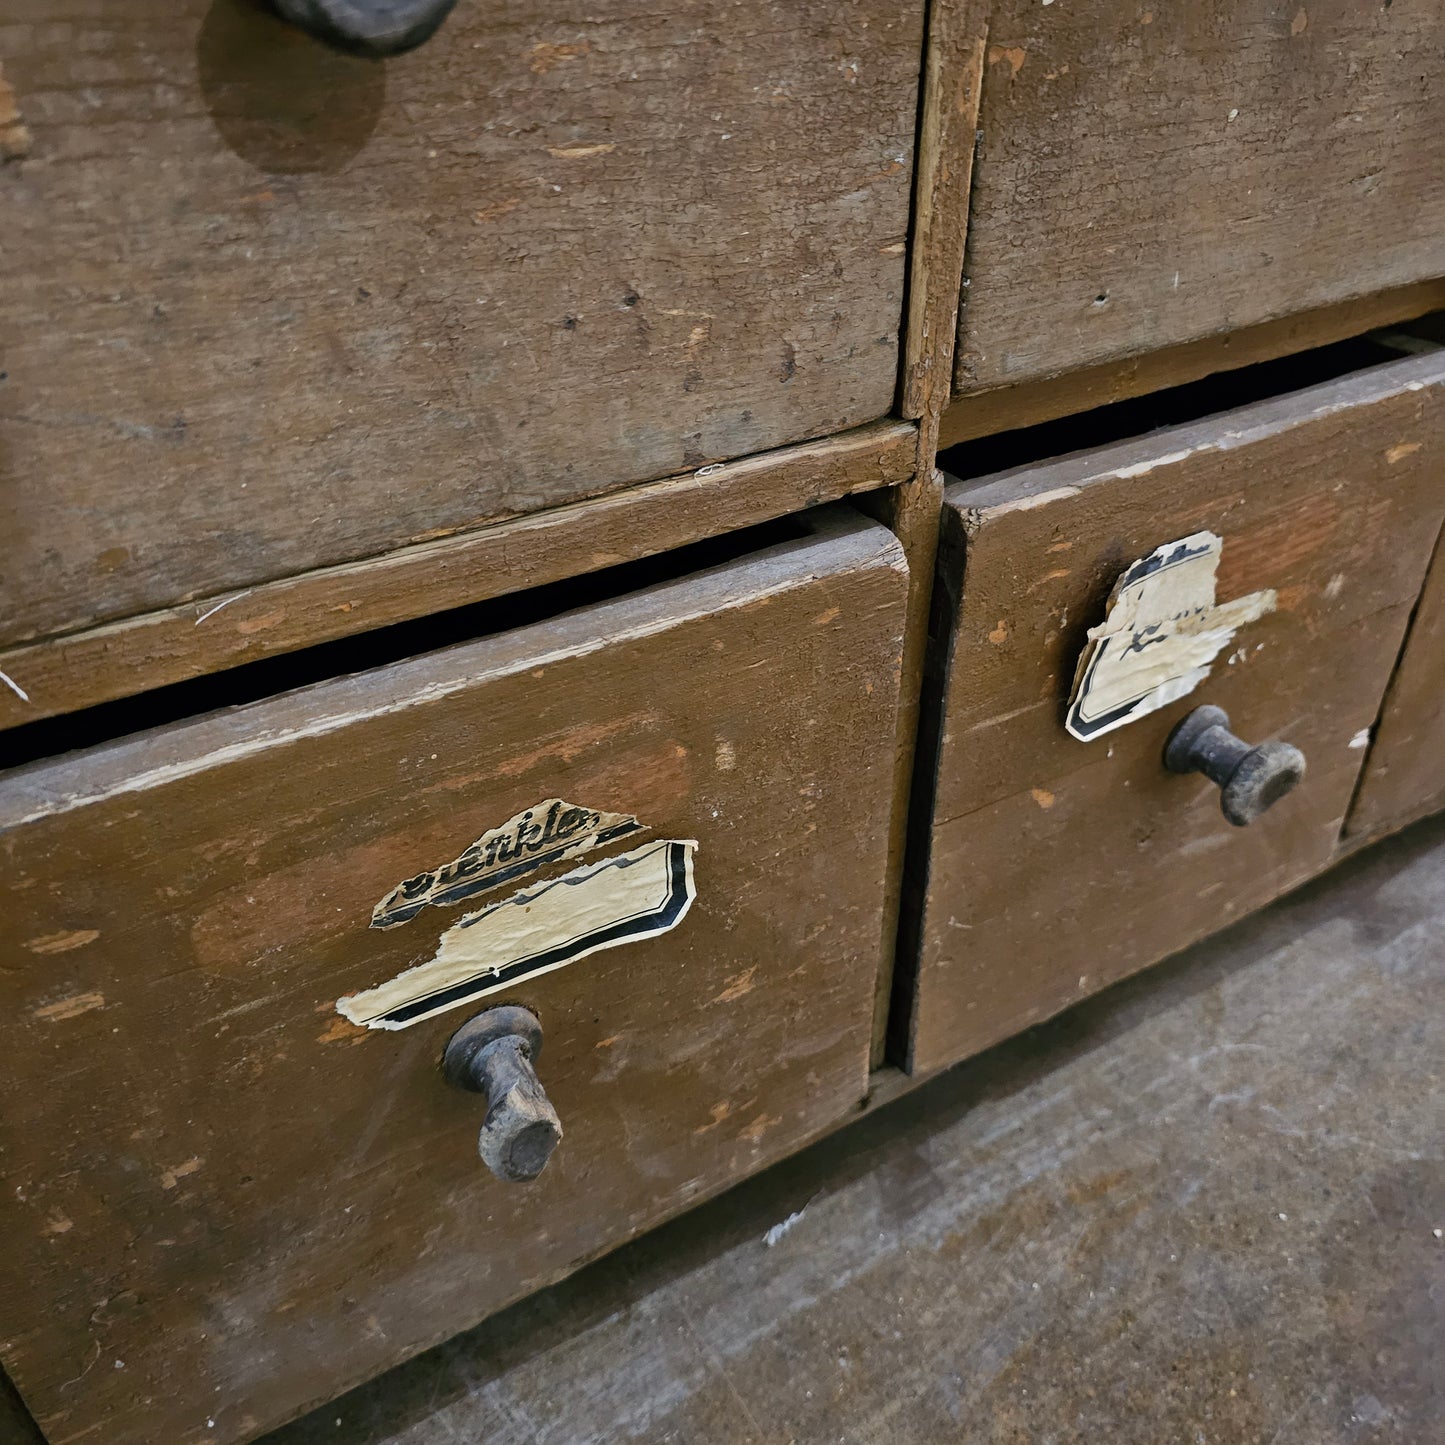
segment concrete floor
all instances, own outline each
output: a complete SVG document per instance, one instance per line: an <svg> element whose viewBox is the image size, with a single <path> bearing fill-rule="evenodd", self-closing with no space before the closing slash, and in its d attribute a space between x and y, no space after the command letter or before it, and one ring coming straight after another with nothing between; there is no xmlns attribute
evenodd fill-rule
<svg viewBox="0 0 1445 1445"><path fill-rule="evenodd" d="M966 1442L1319 1445L1360 1441L1445 1443L1445 819L1378 847L1255 918L894 1103L781 1166L268 1439L267 1445L479 1445L579 1445L618 1441L783 1445ZM763 1236L798 1210L804 1213L770 1248Z"/></svg>

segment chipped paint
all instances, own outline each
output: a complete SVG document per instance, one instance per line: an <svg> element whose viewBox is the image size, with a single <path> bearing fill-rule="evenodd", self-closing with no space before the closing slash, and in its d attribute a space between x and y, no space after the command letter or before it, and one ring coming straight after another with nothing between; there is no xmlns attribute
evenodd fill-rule
<svg viewBox="0 0 1445 1445"><path fill-rule="evenodd" d="M1009 65L1011 78L1017 76L1025 63L1027 56L1026 51L1020 47L1006 47L998 45L990 45L987 57L989 66L1005 62Z"/></svg>
<svg viewBox="0 0 1445 1445"><path fill-rule="evenodd" d="M581 144L569 146L546 146L547 153L557 159L581 159L610 154L617 148L615 143L599 142L600 143Z"/></svg>
<svg viewBox="0 0 1445 1445"><path fill-rule="evenodd" d="M363 707L347 702L328 712L319 701L316 712L302 722L271 728L261 727L244 739L197 752L181 761L100 773L102 779L86 789L49 795L42 800L22 791L20 800L34 803L24 811L0 812L0 826L16 828L121 796L144 793L274 749L281 744L330 735L375 718L401 715L433 704L476 686L476 677L464 671L437 681L409 687L395 695ZM570 641L538 656L533 676L555 662L576 660L620 645L659 635L677 626L673 615L659 614L580 642ZM755 611L792 590L797 583L789 576L755 591L746 610ZM889 565L903 571L907 567L900 551ZM508 774L522 770L515 760L507 769ZM124 744L113 756L123 757Z"/></svg>
<svg viewBox="0 0 1445 1445"><path fill-rule="evenodd" d="M530 69L533 74L546 74L557 66L571 63L589 54L592 48L590 42L582 41L574 43L557 43L539 42L532 47Z"/></svg>
<svg viewBox="0 0 1445 1445"><path fill-rule="evenodd" d="M161 1187L166 1190L173 1190L181 1180L194 1174L201 1169L204 1160L199 1156L195 1156L182 1163L164 1170L160 1177Z"/></svg>
<svg viewBox="0 0 1445 1445"><path fill-rule="evenodd" d="M1152 457L1144 461L1114 470L1113 476L1125 480L1137 478L1161 467L1170 466L1188 460L1192 455L1213 449L1213 443L1204 443L1199 446L1175 451Z"/></svg>
<svg viewBox="0 0 1445 1445"><path fill-rule="evenodd" d="M732 1114L733 1110L731 1102L726 1099L713 1105L709 1110L710 1122L696 1127L693 1131L694 1135L701 1135L709 1132L716 1128Z"/></svg>
<svg viewBox="0 0 1445 1445"><path fill-rule="evenodd" d="M473 214L473 221L478 224L484 224L508 214L521 205L521 197L509 197L489 206L478 209Z"/></svg>
<svg viewBox="0 0 1445 1445"><path fill-rule="evenodd" d="M52 1022L71 1019L105 1006L105 996L99 992L90 992L71 996L48 1005L32 1009L32 1018Z"/></svg>
<svg viewBox="0 0 1445 1445"><path fill-rule="evenodd" d="M87 945L100 937L100 930L86 929L61 932L42 936L26 941L23 946L30 952L43 955L57 954L71 951Z"/></svg>
<svg viewBox="0 0 1445 1445"><path fill-rule="evenodd" d="M725 988L710 1001L714 1003L726 1003L735 1001L750 993L754 986L753 980L758 971L758 965L753 965L743 972L728 979Z"/></svg>
<svg viewBox="0 0 1445 1445"><path fill-rule="evenodd" d="M1080 494L1082 489L1078 486L1069 485L1022 497L989 508L989 516L993 517L1038 509Z"/></svg>
<svg viewBox="0 0 1445 1445"><path fill-rule="evenodd" d="M782 1122L781 1117L768 1115L764 1112L739 1132L739 1138L756 1145L771 1128Z"/></svg>
<svg viewBox="0 0 1445 1445"><path fill-rule="evenodd" d="M317 1042L323 1044L340 1043L357 1044L372 1036L370 1031L341 1017L334 1017L329 1025L317 1038ZM330 1010L333 1006L327 1003L323 1008Z"/></svg>

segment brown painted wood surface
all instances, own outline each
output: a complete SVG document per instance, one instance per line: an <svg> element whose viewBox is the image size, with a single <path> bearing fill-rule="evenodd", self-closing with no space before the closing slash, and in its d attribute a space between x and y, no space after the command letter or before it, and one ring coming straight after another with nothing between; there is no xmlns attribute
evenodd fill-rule
<svg viewBox="0 0 1445 1445"><path fill-rule="evenodd" d="M942 477L935 467L939 418L948 399L965 234L966 206L976 131L985 37L976 24L968 0L938 0L930 6L921 109L901 405L903 415L917 418L915 466L912 475L893 488L860 495L857 505L889 527L901 542L908 564L909 587L895 759L894 804L890 836L882 959L876 987L872 1059L875 1068L884 1063L918 713L942 496Z"/></svg>
<svg viewBox="0 0 1445 1445"><path fill-rule="evenodd" d="M918 970L903 1041L916 1071L927 1072L971 1054L1232 921L1330 862L1365 754L1359 740L1375 719L1445 508L1445 363L1438 354L1394 362L1301 392L1117 445L947 489L935 660L943 708L928 848L909 885L922 912ZM1206 527L1223 536L1219 599L1275 587L1279 610L1248 626L1190 697L1086 745L1065 734L1061 718L1086 630L1103 619L1107 596L1121 570L1154 548ZM1248 829L1232 829L1220 815L1217 790L1202 778L1166 774L1160 755L1169 730L1191 708L1209 701L1227 709L1238 733L1254 743L1278 735L1304 749L1310 770L1301 788Z"/></svg>
<svg viewBox="0 0 1445 1445"><path fill-rule="evenodd" d="M979 0L989 35L955 380L958 392L981 390L1096 366L1445 274L1445 86L1445 8L1440 0L1358 3L1354 0L1242 0L1226 5L1167 5L1118 0L1084 6L1023 0Z"/></svg>
<svg viewBox="0 0 1445 1445"><path fill-rule="evenodd" d="M950 390L967 222L967 206L976 140L986 39L968 0L936 0L930 9L919 136L901 408L903 416L917 418L939 411Z"/></svg>
<svg viewBox="0 0 1445 1445"><path fill-rule="evenodd" d="M913 474L919 429L911 423L880 422L827 438L541 513L359 562L324 569L0 652L0 727L14 726L342 637L628 562L854 493L905 481Z"/></svg>
<svg viewBox="0 0 1445 1445"><path fill-rule="evenodd" d="M0 1439L7 1445L46 1445L31 1416L6 1376L0 1371Z"/></svg>
<svg viewBox="0 0 1445 1445"><path fill-rule="evenodd" d="M1347 828L1352 838L1369 838L1394 829L1445 806L1445 543L1440 541L1415 613L1397 672L1392 680Z"/></svg>
<svg viewBox="0 0 1445 1445"><path fill-rule="evenodd" d="M881 529L841 509L814 515L813 536L584 612L14 773L0 781L5 867L0 972L4 1186L0 1193L0 1352L53 1444L102 1438L117 1445L241 1440L439 1339L812 1138L863 1100L880 934L905 586L901 548ZM437 1060L466 1008L396 1034L366 1033L337 1018L333 1001L428 957L461 910L435 909L392 931L368 930L373 904L402 879L454 856L484 829L549 795L641 817L661 837L697 838L698 901L679 927L657 939L600 953L493 998L533 1008L546 1031L539 1071L567 1134L538 1184L501 1186L475 1158L479 1101L442 1084Z"/></svg>
<svg viewBox="0 0 1445 1445"><path fill-rule="evenodd" d="M0 391L0 643L11 644L243 588L866 423L890 412L896 394L923 0L708 0L667 8L629 2L595 14L552 0L466 0L429 45L383 65L332 55L245 0L11 0L0 19L0 63L29 129L29 156L0 166L0 273L4 342Z"/></svg>
<svg viewBox="0 0 1445 1445"><path fill-rule="evenodd" d="M939 429L939 448L1064 417L1229 371L1335 343L1445 308L1445 278L1378 293L1118 361L1113 361L1060 376L955 396L944 410Z"/></svg>

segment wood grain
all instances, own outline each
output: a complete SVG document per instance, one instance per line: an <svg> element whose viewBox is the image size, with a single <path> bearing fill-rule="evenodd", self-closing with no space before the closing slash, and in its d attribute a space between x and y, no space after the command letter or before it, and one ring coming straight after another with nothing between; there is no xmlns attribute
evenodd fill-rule
<svg viewBox="0 0 1445 1445"><path fill-rule="evenodd" d="M628 562L864 490L895 484L913 475L918 429L909 423L883 422L812 442L428 543L359 562L316 571L0 652L0 717L0 728L22 724L357 633Z"/></svg>
<svg viewBox="0 0 1445 1445"><path fill-rule="evenodd" d="M936 0L929 12L912 231L908 307L900 405L903 415L917 419L916 457L912 475L894 488L861 496L857 505L890 528L902 544L908 564L909 588L895 762L894 804L890 842L882 962L877 981L872 1059L875 1069L884 1062L899 914L900 890L917 726L917 704L923 668L942 496L942 478L935 468L939 419L948 398L980 88L979 81L985 40L967 0Z"/></svg>
<svg viewBox="0 0 1445 1445"><path fill-rule="evenodd" d="M841 510L814 515L813 534L731 565L580 613L8 775L0 784L5 930L0 959L0 1134L6 1169L0 1200L0 1335L6 1366L54 1445L103 1438L111 1445L241 1441L436 1341L815 1137L863 1101L881 920L905 586L901 549L883 530ZM333 1002L429 956L457 913L434 908L400 929L369 930L372 905L401 879L453 855L483 830L548 795L639 815L660 837L697 838L698 901L673 933L589 957L489 1000L528 1006L546 1030L540 1073L566 1137L537 1184L502 1186L477 1161L478 1099L443 1085L437 1061L464 1008L399 1033L364 1032L338 1018Z"/></svg>
<svg viewBox="0 0 1445 1445"><path fill-rule="evenodd" d="M1374 838L1445 807L1445 542L1439 542L1411 624L1404 650L1385 701L1346 831L1353 841Z"/></svg>
<svg viewBox="0 0 1445 1445"><path fill-rule="evenodd" d="M1229 5L1146 5L1120 0L1085 7L1023 0L982 4L990 30L954 386L966 393L1096 366L1445 275L1445 86L1445 13L1440 0L1363 4L1348 0L1241 0Z"/></svg>
<svg viewBox="0 0 1445 1445"><path fill-rule="evenodd" d="M7 1445L46 1445L33 1419L4 1373L0 1371L0 1439Z"/></svg>
<svg viewBox="0 0 1445 1445"><path fill-rule="evenodd" d="M1434 280L1394 289L1121 360L1113 361L1056 377L955 396L944 411L939 428L939 448L1064 417L1199 380L1204 377L1311 350L1445 308L1445 280Z"/></svg>
<svg viewBox="0 0 1445 1445"><path fill-rule="evenodd" d="M382 65L331 54L245 0L12 0L0 21L0 61L32 137L29 157L0 165L4 353L0 389L0 643L9 645L214 596L863 424L891 412L896 385L924 0L705 0L671 8L628 2L591 16L556 0L465 3L429 45Z"/></svg>
<svg viewBox="0 0 1445 1445"><path fill-rule="evenodd" d="M1308 390L1106 448L948 488L937 586L936 641L921 767L932 784L931 828L909 886L921 914L915 988L896 1041L920 1073L970 1055L1243 915L1331 862L1364 756L1359 736L1375 719L1445 508L1445 360L1437 353L1386 364ZM1189 697L1088 745L1067 736L1060 722L1086 629L1100 621L1118 573L1155 547L1207 527L1223 536L1220 600L1273 586L1279 610L1252 624ZM1208 781L1166 774L1160 754L1171 727L1204 701L1226 708L1239 734L1254 743L1278 735L1304 749L1310 772L1299 790L1246 830L1229 827Z"/></svg>
<svg viewBox="0 0 1445 1445"><path fill-rule="evenodd" d="M901 408L904 417L917 418L940 409L950 390L971 182L987 39L968 0L936 0L930 10L918 147Z"/></svg>
<svg viewBox="0 0 1445 1445"><path fill-rule="evenodd" d="M885 1063L899 930L904 856L906 850L920 701L943 492L943 475L931 466L906 483L883 492L867 493L856 500L860 508L890 528L902 547L909 571L901 669L900 701L893 755L893 789L880 962L875 988L871 1064L876 1069ZM938 414L925 416L919 437L930 437Z"/></svg>

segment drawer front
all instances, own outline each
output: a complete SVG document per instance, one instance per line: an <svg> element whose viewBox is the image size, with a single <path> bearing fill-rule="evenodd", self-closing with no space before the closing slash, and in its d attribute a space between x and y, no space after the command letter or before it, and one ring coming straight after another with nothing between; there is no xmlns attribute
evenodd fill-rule
<svg viewBox="0 0 1445 1445"><path fill-rule="evenodd" d="M1445 366L1426 355L1120 445L948 490L938 612L936 791L927 871L915 881L922 928L908 1047L914 1068L926 1071L976 1052L1239 917L1323 867L1333 858L1374 722L1445 506ZM1179 700L1084 743L1065 732L1064 713L1088 629L1104 622L1110 592L1125 569L1157 548L1206 530L1223 539L1216 592L1220 604L1274 588L1276 609L1242 626L1201 683ZM1299 788L1246 828L1224 821L1220 790L1201 776L1167 772L1162 749L1175 724L1202 703L1224 708L1236 733L1252 743L1281 738L1304 751L1309 771Z"/></svg>
<svg viewBox="0 0 1445 1445"><path fill-rule="evenodd" d="M0 991L4 1068L0 1320L4 1364L52 1441L194 1442L244 1439L462 1327L807 1141L863 1099L877 973L906 577L899 547L884 530L842 513L821 515L811 535L709 573L559 619L11 775L0 784L5 866ZM457 857L483 833L548 798L639 819L645 843L695 839L696 901L670 931L603 950L394 1032L358 1027L336 1005L431 958L471 905L430 906L393 928L370 928L374 906L402 882ZM480 1099L447 1086L437 1070L446 1039L476 1011L507 1002L531 1008L545 1030L538 1070L566 1136L536 1183L500 1184L477 1159ZM587 867L636 839L554 868Z"/></svg>
<svg viewBox="0 0 1445 1445"><path fill-rule="evenodd" d="M0 548L0 645L215 594L840 430L888 414L895 390L924 0L711 0L663 7L627 2L597 13L557 0L465 0L421 49L383 64L336 55L270 17L255 0L8 0L0 24L0 114L10 94L23 117L29 153L2 165L0 484L9 513Z"/></svg>
<svg viewBox="0 0 1445 1445"><path fill-rule="evenodd" d="M1048 377L1210 337L1445 274L1445 86L1445 13L1439 0L1397 0L1392 4L1237 0L1227 5L1143 5L1124 0L1076 6L998 0L984 6L989 40L969 220L966 304L961 313L955 388L969 392Z"/></svg>
<svg viewBox="0 0 1445 1445"><path fill-rule="evenodd" d="M1396 673L1392 679L1349 822L1349 835L1362 839L1394 829L1445 806L1445 628L1445 544L1438 544ZM1445 474L1438 484L1445 487Z"/></svg>

